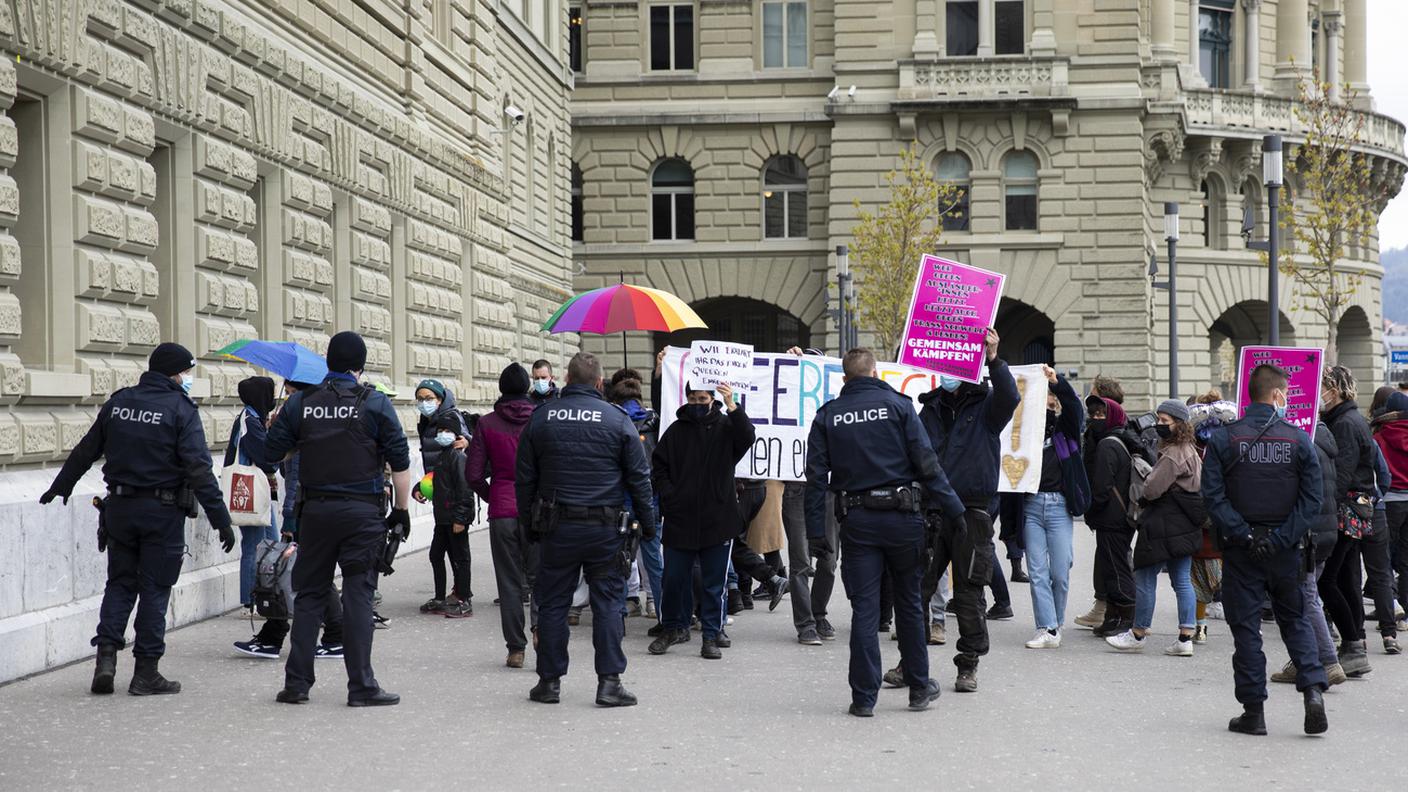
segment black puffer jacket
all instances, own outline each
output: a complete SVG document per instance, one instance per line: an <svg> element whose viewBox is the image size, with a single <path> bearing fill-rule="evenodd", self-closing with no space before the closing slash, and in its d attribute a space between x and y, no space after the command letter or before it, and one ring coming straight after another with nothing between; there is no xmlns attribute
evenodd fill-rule
<svg viewBox="0 0 1408 792"><path fill-rule="evenodd" d="M938 388L919 397L922 407L920 417L935 452L952 488L967 507L986 510L998 491L1001 454L998 435L1011 420L1021 400L1015 381L1005 361L998 358L987 363L991 387L964 382L953 394Z"/></svg>
<svg viewBox="0 0 1408 792"><path fill-rule="evenodd" d="M453 392L446 386L439 408L430 417L420 416L417 425L417 433L419 437L424 472L434 471L440 456L444 450L435 440L437 421L443 415L453 411L461 427L456 432L459 436L469 439L471 435L470 431L456 407L456 400Z"/></svg>
<svg viewBox="0 0 1408 792"><path fill-rule="evenodd" d="M466 478L466 454L461 449L445 448L440 455L434 470L432 503L434 520L437 525L456 524L468 526L474 522L477 512L475 495Z"/></svg>
<svg viewBox="0 0 1408 792"><path fill-rule="evenodd" d="M1323 483L1323 494L1320 514L1313 524L1312 532L1317 562L1328 559L1336 543L1339 533L1338 528L1337 505L1335 496L1336 478L1336 459L1338 455L1338 444L1333 434L1324 422L1317 424L1314 443L1320 464Z"/></svg>
<svg viewBox="0 0 1408 792"><path fill-rule="evenodd" d="M1321 414L1322 420L1328 424L1338 447L1335 463L1336 470L1335 499L1337 503L1347 503L1350 499L1349 493L1375 493L1374 454L1374 442L1368 423L1354 401L1350 399Z"/></svg>
<svg viewBox="0 0 1408 792"><path fill-rule="evenodd" d="M676 420L663 434L652 456L652 481L659 498L663 520L662 541L666 547L694 550L715 546L738 537L743 528L734 482L735 466L753 444L755 437L753 424L741 407L731 412L723 412L717 403L701 421L690 416L687 404L679 409Z"/></svg>
<svg viewBox="0 0 1408 792"><path fill-rule="evenodd" d="M1140 568L1178 558L1192 556L1202 546L1202 527L1207 517L1201 494L1173 487L1165 494L1149 503L1140 515L1137 539L1133 555L1133 567Z"/></svg>

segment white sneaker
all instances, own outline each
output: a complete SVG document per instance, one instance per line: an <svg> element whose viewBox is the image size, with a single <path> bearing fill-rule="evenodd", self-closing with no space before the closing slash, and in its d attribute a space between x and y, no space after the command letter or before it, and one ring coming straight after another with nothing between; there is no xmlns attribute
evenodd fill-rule
<svg viewBox="0 0 1408 792"><path fill-rule="evenodd" d="M1190 657L1194 655L1193 640L1184 641L1176 639L1164 650L1164 654L1170 656Z"/></svg>
<svg viewBox="0 0 1408 792"><path fill-rule="evenodd" d="M1046 629L1039 629L1031 640L1025 643L1026 648L1033 649L1050 649L1059 648L1061 644L1061 636L1059 630L1054 634Z"/></svg>
<svg viewBox="0 0 1408 792"><path fill-rule="evenodd" d="M1119 651L1126 652L1137 652L1142 651L1145 645L1146 639L1138 637L1134 634L1132 630L1128 630L1116 636L1105 638L1108 645Z"/></svg>
<svg viewBox="0 0 1408 792"><path fill-rule="evenodd" d="M1221 602L1214 602L1208 604L1206 608L1206 614L1209 619L1225 620L1225 616L1223 606Z"/></svg>

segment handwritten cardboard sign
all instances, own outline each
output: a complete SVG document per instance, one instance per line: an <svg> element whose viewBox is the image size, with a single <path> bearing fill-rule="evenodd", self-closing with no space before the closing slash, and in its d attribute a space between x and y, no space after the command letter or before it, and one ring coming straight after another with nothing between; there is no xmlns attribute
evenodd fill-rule
<svg viewBox="0 0 1408 792"><path fill-rule="evenodd" d="M693 388L703 390L716 390L720 384L727 385L739 394L748 389L751 381L753 360L753 349L751 345L717 341L702 340L692 342L689 356L690 384Z"/></svg>
<svg viewBox="0 0 1408 792"><path fill-rule="evenodd" d="M1314 436L1319 414L1323 356L1323 349L1308 347L1282 347L1248 346L1241 349L1239 359L1237 400L1239 415L1244 416L1251 401L1249 392L1251 372L1258 366L1265 364L1277 366L1286 372L1288 377L1287 421Z"/></svg>
<svg viewBox="0 0 1408 792"><path fill-rule="evenodd" d="M1005 282L1005 275L925 254L919 267L898 363L927 369L968 382L980 382L984 361L984 344L986 329L992 326Z"/></svg>

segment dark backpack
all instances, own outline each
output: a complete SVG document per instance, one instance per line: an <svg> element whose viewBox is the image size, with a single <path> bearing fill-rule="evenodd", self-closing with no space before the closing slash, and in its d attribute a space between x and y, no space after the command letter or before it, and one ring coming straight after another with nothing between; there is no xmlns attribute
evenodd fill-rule
<svg viewBox="0 0 1408 792"><path fill-rule="evenodd" d="M291 619L293 614L293 603L294 597L291 581L292 570L297 557L297 545L265 539L259 543L256 553L256 569L252 600L255 610L267 619Z"/></svg>

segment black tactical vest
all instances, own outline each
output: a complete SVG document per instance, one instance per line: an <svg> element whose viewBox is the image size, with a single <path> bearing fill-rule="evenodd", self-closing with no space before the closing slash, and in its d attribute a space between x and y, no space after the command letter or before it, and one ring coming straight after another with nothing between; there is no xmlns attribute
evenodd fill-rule
<svg viewBox="0 0 1408 792"><path fill-rule="evenodd" d="M330 382L304 393L300 407L301 411L298 444L300 456L300 486L309 491L379 479L383 474L383 463L374 437L369 434L363 414L365 400L371 389L359 384L340 388Z"/></svg>
<svg viewBox="0 0 1408 792"><path fill-rule="evenodd" d="M1299 464L1298 444L1301 431L1280 418L1262 433L1263 426L1243 418L1229 426L1228 431L1231 459L1242 459L1228 475L1226 485L1229 502L1248 524L1279 525L1292 513L1299 496Z"/></svg>

